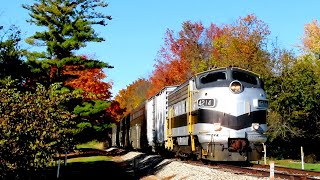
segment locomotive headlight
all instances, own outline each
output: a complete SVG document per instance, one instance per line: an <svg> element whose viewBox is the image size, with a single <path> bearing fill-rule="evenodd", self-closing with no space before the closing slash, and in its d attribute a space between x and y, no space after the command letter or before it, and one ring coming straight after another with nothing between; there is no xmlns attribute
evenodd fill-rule
<svg viewBox="0 0 320 180"><path fill-rule="evenodd" d="M221 123L215 123L214 122L213 127L215 131L219 131L223 128L221 128Z"/></svg>
<svg viewBox="0 0 320 180"><path fill-rule="evenodd" d="M234 93L238 93L242 92L243 88L242 84L238 81L232 81L229 86L230 90Z"/></svg>
<svg viewBox="0 0 320 180"><path fill-rule="evenodd" d="M259 123L252 123L252 127L254 130L258 130L260 126Z"/></svg>

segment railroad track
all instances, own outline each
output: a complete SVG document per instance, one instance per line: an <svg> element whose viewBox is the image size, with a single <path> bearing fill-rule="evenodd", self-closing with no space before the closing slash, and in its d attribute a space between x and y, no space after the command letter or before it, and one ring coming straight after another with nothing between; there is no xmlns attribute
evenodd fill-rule
<svg viewBox="0 0 320 180"><path fill-rule="evenodd" d="M215 169L218 169L238 174L243 174L258 177L270 177L270 166L268 165L242 163L216 162L205 162L189 160L182 160L178 158L168 158L174 161L180 161L186 163L203 167L207 167ZM274 168L274 179L288 179L292 180L311 179L316 179L320 180L320 172L304 170L288 168L284 167L276 166ZM120 149L116 148L108 152L104 151L90 150L89 149L75 154L68 154L68 158L83 156L98 155L109 155L113 156L122 155L127 153L127 151ZM60 156L61 160L64 156Z"/></svg>
<svg viewBox="0 0 320 180"><path fill-rule="evenodd" d="M289 179L320 179L320 172L311 171L294 169L290 168L280 167L276 166L275 168L274 166L274 178ZM268 177L270 176L270 167L268 166L261 166L253 165L248 167L244 167L232 165L222 164L220 164L216 166L226 169L228 169L241 172L241 173L245 173Z"/></svg>
<svg viewBox="0 0 320 180"><path fill-rule="evenodd" d="M270 166L268 165L257 164L247 163L243 163L235 162L237 163L223 162L207 162L209 161L204 162L198 161L188 160L177 158L168 158L174 161L181 161L189 164L217 169L221 169L222 170L240 174L245 174L254 176L259 177L270 177ZM277 179L282 179L299 180L316 179L320 180L320 172L298 169L288 168L279 166L275 166L274 169L274 178Z"/></svg>
<svg viewBox="0 0 320 180"><path fill-rule="evenodd" d="M270 166L268 165L249 164L233 163L226 163L222 162L216 163L218 162L205 163L205 164L199 161L195 161L187 160L183 162L185 162L189 164L200 166L213 168L231 172L239 174L244 174L251 175L259 177L270 177ZM320 172L304 170L295 169L283 167L275 166L274 169L274 178L277 179L281 178L282 179L299 180L304 179L302 180L313 179L320 179ZM180 161L182 160L175 159L175 160Z"/></svg>

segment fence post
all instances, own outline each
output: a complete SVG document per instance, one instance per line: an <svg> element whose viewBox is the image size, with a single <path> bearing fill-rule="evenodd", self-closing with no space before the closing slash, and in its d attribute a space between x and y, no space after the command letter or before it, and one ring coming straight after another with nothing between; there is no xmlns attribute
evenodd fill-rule
<svg viewBox="0 0 320 180"><path fill-rule="evenodd" d="M270 161L270 180L274 180L274 162L272 161Z"/></svg>
<svg viewBox="0 0 320 180"><path fill-rule="evenodd" d="M302 168L304 171L304 156L303 147L301 145L301 160Z"/></svg>
<svg viewBox="0 0 320 180"><path fill-rule="evenodd" d="M264 164L266 165L267 164L266 159L266 146L263 142L263 146L264 158Z"/></svg>
<svg viewBox="0 0 320 180"><path fill-rule="evenodd" d="M61 163L60 158L60 154L59 156L57 168L57 178L59 178L60 170L60 165Z"/></svg>
<svg viewBox="0 0 320 180"><path fill-rule="evenodd" d="M64 166L67 166L67 151L65 151Z"/></svg>

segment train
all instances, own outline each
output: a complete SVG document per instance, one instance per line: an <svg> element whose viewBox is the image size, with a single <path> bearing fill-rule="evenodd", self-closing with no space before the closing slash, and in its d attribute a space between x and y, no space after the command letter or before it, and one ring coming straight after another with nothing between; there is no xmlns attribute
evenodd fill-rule
<svg viewBox="0 0 320 180"><path fill-rule="evenodd" d="M215 161L229 161L244 162L261 160L264 153L263 146L267 139L267 125L266 121L268 105L268 101L264 88L263 81L259 75L251 71L236 67L225 67L212 69L196 74L183 83L175 86L167 86L162 89L156 94L145 101L123 118L116 125L112 127L112 146L127 148L134 150L157 153L162 152L171 152L175 157L190 158L195 158L196 160Z"/></svg>

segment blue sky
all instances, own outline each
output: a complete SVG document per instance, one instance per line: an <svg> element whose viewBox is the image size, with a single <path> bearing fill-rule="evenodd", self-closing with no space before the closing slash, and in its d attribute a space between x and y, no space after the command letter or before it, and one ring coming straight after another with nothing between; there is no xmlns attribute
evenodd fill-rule
<svg viewBox="0 0 320 180"><path fill-rule="evenodd" d="M277 38L278 45L283 48L290 49L295 49L298 44L303 33L304 24L309 23L314 19L319 19L320 15L319 9L320 5L320 1L316 0L268 0L264 1L254 0L201 0L197 1L183 0L163 0L159 1L143 0L106 0L109 4L105 13L112 16L113 20L109 21L107 26L96 28L96 31L107 40L102 43L89 44L86 48L82 50L78 53L94 55L97 58L114 66L114 68L105 70L108 77L106 81L113 81L113 85L112 92L114 96L122 89L136 80L143 77L147 78L152 72L156 56L164 42L165 33L168 28L177 32L181 30L182 23L186 21L197 22L201 21L206 28L211 22L218 25L234 23L239 17L243 17L249 14L254 14L268 25L271 32L270 41L274 41ZM14 24L21 28L24 39L37 31L38 27L30 25L25 22L29 17L27 11L20 6L24 3L31 3L31 0L1 0L0 13L0 24L7 26ZM22 46L28 48L27 44Z"/></svg>

